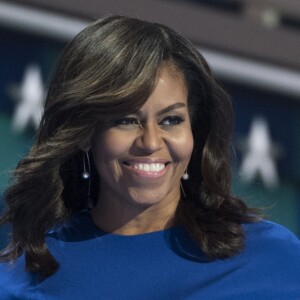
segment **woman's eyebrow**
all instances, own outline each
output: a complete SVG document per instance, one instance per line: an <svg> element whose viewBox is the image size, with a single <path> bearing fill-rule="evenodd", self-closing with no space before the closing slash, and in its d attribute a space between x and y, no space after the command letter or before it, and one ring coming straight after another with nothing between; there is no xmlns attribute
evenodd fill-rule
<svg viewBox="0 0 300 300"><path fill-rule="evenodd" d="M161 110L157 113L157 115L161 115L169 112L176 109L186 107L186 104L183 102L178 102L176 103L175 103ZM138 111L137 114L142 114L142 111Z"/></svg>
<svg viewBox="0 0 300 300"><path fill-rule="evenodd" d="M178 102L176 103L171 105L163 109L158 112L158 115L161 115L176 109L186 107L186 104L182 102Z"/></svg>

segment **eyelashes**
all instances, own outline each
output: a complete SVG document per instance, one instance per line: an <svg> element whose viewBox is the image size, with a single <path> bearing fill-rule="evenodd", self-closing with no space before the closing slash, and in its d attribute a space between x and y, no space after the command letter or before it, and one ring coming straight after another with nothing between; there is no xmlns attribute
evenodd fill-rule
<svg viewBox="0 0 300 300"><path fill-rule="evenodd" d="M136 125L140 126L140 121L139 123L138 119L130 117L127 117L114 121L114 125L117 126L119 126Z"/></svg>
<svg viewBox="0 0 300 300"><path fill-rule="evenodd" d="M138 119L133 117L125 117L114 121L114 126L119 127L142 127L142 125ZM179 116L175 116L171 115L173 116L168 116L162 119L158 124L159 126L166 127L171 127L179 125L184 122L184 118L183 118Z"/></svg>
<svg viewBox="0 0 300 300"><path fill-rule="evenodd" d="M175 126L180 124L185 121L184 120L182 117L176 116L169 116L165 118L158 124L162 125L169 126Z"/></svg>

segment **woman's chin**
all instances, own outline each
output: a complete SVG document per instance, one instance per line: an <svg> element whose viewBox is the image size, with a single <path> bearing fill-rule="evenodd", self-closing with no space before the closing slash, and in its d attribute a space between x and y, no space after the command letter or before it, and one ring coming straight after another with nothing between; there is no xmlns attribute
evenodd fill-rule
<svg viewBox="0 0 300 300"><path fill-rule="evenodd" d="M128 200L133 204L137 206L138 207L145 208L156 207L158 208L163 207L171 203L177 203L177 198L179 199L179 197L175 197L174 197L172 192L172 196L168 195L168 193L161 191L155 191L151 189L147 191L143 190L144 191L137 191L131 192Z"/></svg>

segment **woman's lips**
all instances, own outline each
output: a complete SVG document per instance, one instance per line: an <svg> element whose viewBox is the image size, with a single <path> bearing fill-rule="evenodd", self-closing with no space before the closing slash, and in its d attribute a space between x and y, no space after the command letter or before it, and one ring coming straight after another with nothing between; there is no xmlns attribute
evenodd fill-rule
<svg viewBox="0 0 300 300"><path fill-rule="evenodd" d="M169 161L161 161L163 160L157 161L136 161L130 160L132 161L124 161L123 164L128 169L134 173L139 175L140 176L150 178L157 178L162 176L166 173L167 167L170 163Z"/></svg>

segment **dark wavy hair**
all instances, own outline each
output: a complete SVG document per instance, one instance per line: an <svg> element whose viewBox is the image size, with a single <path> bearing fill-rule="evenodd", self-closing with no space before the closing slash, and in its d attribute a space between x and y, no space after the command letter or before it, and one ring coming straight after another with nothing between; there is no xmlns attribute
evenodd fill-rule
<svg viewBox="0 0 300 300"><path fill-rule="evenodd" d="M166 26L123 16L111 16L96 21L81 32L67 45L58 62L49 88L43 117L34 143L29 153L17 166L9 188L5 192L7 208L0 222L12 224L12 238L8 247L1 252L1 261L13 260L25 252L26 270L48 276L57 271L58 264L47 248L45 241L45 235L50 228L64 221L75 213L89 205L87 183L81 178L83 149L93 136L94 129L103 121L128 114L139 109L147 100L155 86L159 70L166 64L173 64L179 72L183 72L188 88L188 102L194 140L194 148L188 168L190 179L182 183L185 194L180 201L174 218L174 222L185 226L202 251L210 258L223 258L233 256L243 248L245 238L241 224L245 222L252 222L257 219L254 210L250 209L240 200L231 195L230 153L233 116L230 99L217 82L204 59L191 43ZM95 204L98 198L99 179L92 160L91 201Z"/></svg>

